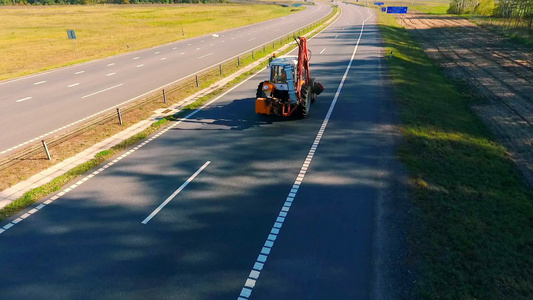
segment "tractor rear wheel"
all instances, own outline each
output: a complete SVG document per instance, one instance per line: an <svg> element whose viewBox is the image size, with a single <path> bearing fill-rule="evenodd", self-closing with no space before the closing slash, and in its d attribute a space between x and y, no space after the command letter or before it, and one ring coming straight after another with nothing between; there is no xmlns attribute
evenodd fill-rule
<svg viewBox="0 0 533 300"><path fill-rule="evenodd" d="M312 98L310 86L306 84L303 84L301 90L301 94L302 98L300 103L300 107L301 117L303 118L307 118L309 114L311 103Z"/></svg>

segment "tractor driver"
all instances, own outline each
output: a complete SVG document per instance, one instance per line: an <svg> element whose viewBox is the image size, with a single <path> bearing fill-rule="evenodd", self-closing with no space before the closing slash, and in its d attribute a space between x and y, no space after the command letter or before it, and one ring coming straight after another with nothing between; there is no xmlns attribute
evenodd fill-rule
<svg viewBox="0 0 533 300"><path fill-rule="evenodd" d="M279 83L287 83L287 76L285 71L283 67L282 69L280 66L280 74L276 76L276 82Z"/></svg>

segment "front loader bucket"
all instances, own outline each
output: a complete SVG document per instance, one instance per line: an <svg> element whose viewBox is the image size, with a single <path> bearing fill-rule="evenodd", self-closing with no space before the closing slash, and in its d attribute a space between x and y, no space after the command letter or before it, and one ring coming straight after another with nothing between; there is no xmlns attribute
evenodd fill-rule
<svg viewBox="0 0 533 300"><path fill-rule="evenodd" d="M270 104L267 103L266 98L257 98L255 104L255 110L257 114L264 114L269 115L271 112L271 108Z"/></svg>

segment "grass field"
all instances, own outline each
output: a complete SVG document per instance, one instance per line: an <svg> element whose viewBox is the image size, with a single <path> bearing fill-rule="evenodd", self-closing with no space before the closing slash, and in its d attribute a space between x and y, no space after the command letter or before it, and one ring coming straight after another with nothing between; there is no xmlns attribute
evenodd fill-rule
<svg viewBox="0 0 533 300"><path fill-rule="evenodd" d="M469 104L479 100L458 88L441 75L440 70L425 54L403 27L399 26L393 16L379 13L379 22L387 52L394 51L394 58L388 58L395 97L399 106L403 139L398 151L399 156L410 172L413 201L415 209L413 226L410 230L410 247L411 257L419 276L416 283L417 293L424 299L531 299L533 292L533 209L533 193L523 184L521 176L502 146L495 142L491 134L480 120L469 110Z"/></svg>
<svg viewBox="0 0 533 300"><path fill-rule="evenodd" d="M0 7L0 80L6 79L85 61L149 47L182 39L250 24L286 15L299 9L292 7L283 7L279 5L235 4L227 4L207 5L101 5L79 6L38 6ZM73 41L67 38L67 29L75 30L77 38L75 42L77 57L74 51Z"/></svg>

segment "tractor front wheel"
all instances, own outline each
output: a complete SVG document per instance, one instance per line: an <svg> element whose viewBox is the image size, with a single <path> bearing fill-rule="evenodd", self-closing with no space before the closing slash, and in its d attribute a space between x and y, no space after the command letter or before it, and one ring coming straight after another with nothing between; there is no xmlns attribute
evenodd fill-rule
<svg viewBox="0 0 533 300"><path fill-rule="evenodd" d="M260 82L258 86L256 94L256 98L265 98L266 96L263 90L263 83L265 82Z"/></svg>

